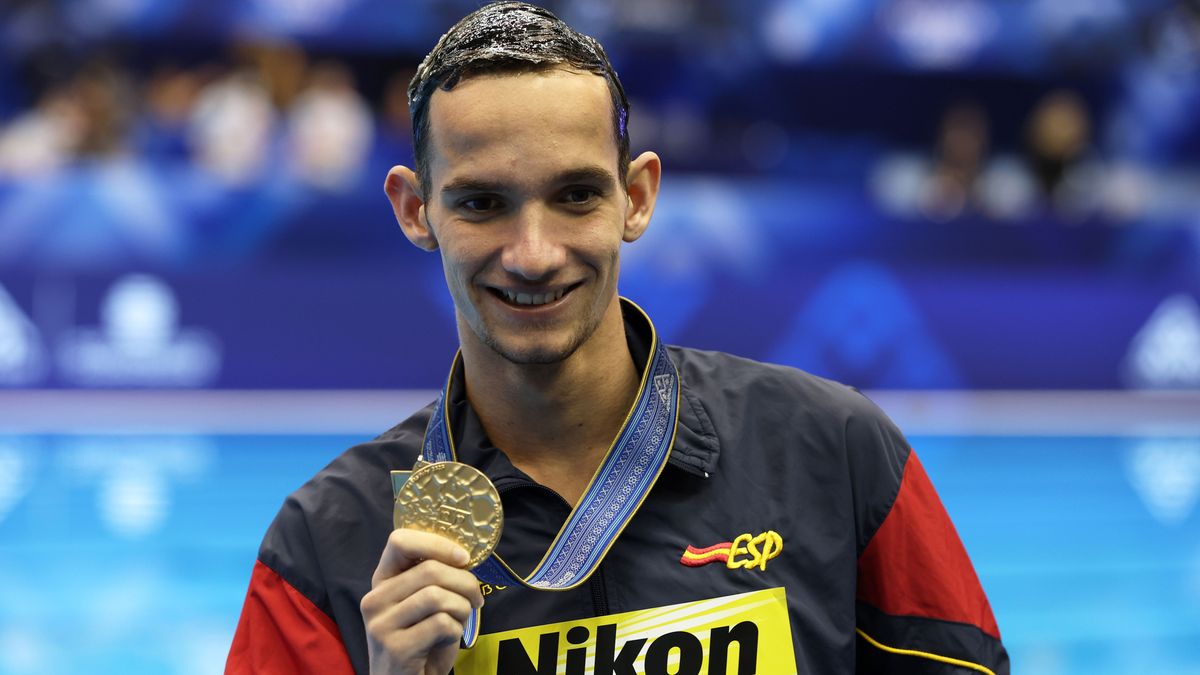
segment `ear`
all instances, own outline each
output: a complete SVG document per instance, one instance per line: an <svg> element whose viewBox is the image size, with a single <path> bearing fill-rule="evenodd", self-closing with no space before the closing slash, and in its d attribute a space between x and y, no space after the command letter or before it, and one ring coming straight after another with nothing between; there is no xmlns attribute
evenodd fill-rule
<svg viewBox="0 0 1200 675"><path fill-rule="evenodd" d="M397 221L407 238L416 246L427 251L435 251L438 247L438 243L427 219L425 205L419 186L419 181L413 170L407 167L397 165L389 171L385 180L384 190L391 204Z"/></svg>
<svg viewBox="0 0 1200 675"><path fill-rule="evenodd" d="M627 179L627 192L629 203L629 208L626 214L623 238L624 242L633 242L642 236L649 224L654 208L659 190L661 174L661 160L654 152L644 152L630 163Z"/></svg>

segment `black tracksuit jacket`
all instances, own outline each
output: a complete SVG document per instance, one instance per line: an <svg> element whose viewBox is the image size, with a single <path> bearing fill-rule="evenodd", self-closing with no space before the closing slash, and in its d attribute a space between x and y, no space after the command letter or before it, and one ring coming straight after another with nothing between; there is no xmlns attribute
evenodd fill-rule
<svg viewBox="0 0 1200 675"><path fill-rule="evenodd" d="M595 574L581 586L562 593L486 586L480 642L461 657L455 672L530 673L736 673L1009 673L1008 661L989 603L956 533L916 456L895 426L868 399L848 387L798 371L713 352L668 347L682 382L678 431L666 468ZM391 470L409 469L419 453L432 404L372 441L351 448L286 499L262 544L227 665L227 673L368 673L367 645L359 607L392 526ZM501 494L506 522L498 552L519 574L536 566L572 509L560 496L521 473L488 439L468 402L460 395L449 404L459 459L485 471ZM649 348L648 328L627 315L627 336L635 359L644 364Z"/></svg>

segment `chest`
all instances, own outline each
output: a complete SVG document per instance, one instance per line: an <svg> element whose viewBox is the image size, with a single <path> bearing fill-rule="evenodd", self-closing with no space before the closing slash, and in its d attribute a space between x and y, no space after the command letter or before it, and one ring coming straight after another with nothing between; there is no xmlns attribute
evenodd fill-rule
<svg viewBox="0 0 1200 675"><path fill-rule="evenodd" d="M505 637L488 642L485 650L500 659L500 645L507 645L508 660L527 658L533 673L538 671L538 649L553 650L565 668L570 653L590 664L607 664L607 659L636 658L642 672L654 672L655 644L673 645L670 658L687 660L693 637L705 672L727 672L712 670L713 646L742 630L741 655L753 636L757 672L778 672L764 667L767 658L790 658L806 663L845 659L846 635L853 635L856 555L852 514L845 513L833 492L798 481L783 481L767 470L757 477L733 471L704 478L677 473L665 475L620 535L596 573L582 586L557 593L520 587L484 588L487 602L482 619L482 633ZM507 494L505 534L500 553L519 573L527 573L538 563L569 512L565 504L533 489Z"/></svg>

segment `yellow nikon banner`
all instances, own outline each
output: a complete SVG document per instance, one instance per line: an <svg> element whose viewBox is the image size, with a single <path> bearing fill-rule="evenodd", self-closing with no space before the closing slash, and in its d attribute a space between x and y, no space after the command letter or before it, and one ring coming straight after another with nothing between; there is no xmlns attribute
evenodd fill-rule
<svg viewBox="0 0 1200 675"><path fill-rule="evenodd" d="M796 674L796 668L784 588L777 588L600 617L481 635L472 649L462 651L453 671L458 675L732 675L756 673Z"/></svg>

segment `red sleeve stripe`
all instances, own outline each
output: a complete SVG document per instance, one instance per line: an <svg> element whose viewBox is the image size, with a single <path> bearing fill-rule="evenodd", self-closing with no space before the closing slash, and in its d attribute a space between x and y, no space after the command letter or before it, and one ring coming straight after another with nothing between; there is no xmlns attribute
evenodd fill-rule
<svg viewBox="0 0 1200 675"><path fill-rule="evenodd" d="M353 675L353 669L335 622L302 594L260 561L256 561L249 587L225 669L226 675L271 674Z"/></svg>
<svg viewBox="0 0 1200 675"><path fill-rule="evenodd" d="M857 598L886 613L897 616L917 616L973 625L999 641L1000 634L990 606L968 556L926 473L914 453L909 454L898 494L891 510L859 559Z"/></svg>

